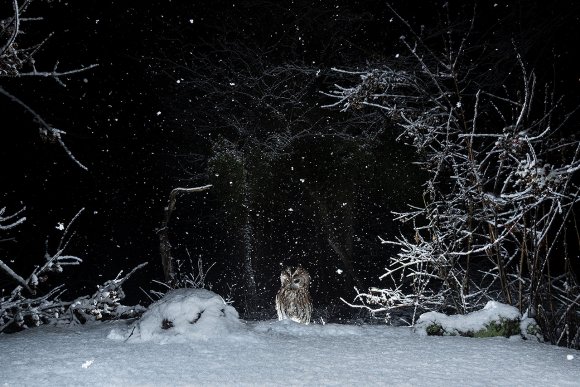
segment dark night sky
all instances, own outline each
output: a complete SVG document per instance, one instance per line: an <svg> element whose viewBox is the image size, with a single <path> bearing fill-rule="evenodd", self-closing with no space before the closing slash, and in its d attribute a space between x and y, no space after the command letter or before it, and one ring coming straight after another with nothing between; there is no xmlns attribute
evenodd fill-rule
<svg viewBox="0 0 580 387"><path fill-rule="evenodd" d="M83 266L69 270L80 289L90 289L105 279L147 260L149 267L137 275L134 283L147 289L151 278L161 278L156 229L160 223L168 192L174 186L187 183L176 153L179 129L188 123L176 124L167 102L168 84L173 80L152 63L183 50L204 50L222 38L260 47L274 47L270 54L274 60L313 63L322 68L349 65L362 58L372 61L395 53L400 33L383 1L219 1L203 2L181 1L114 1L84 0L75 2L55 1L45 4L36 0L30 7L27 17L44 16L44 20L25 25L28 40L37 41L51 32L55 33L37 58L37 68L49 70L58 59L61 70L97 63L98 68L66 80L66 89L47 79L0 80L5 88L24 100L50 123L68 133L64 138L71 151L90 170L86 173L72 163L58 146L42 143L30 117L6 100L0 100L0 110L5 118L0 124L2 136L0 151L0 203L13 209L24 203L28 220L15 236L19 243L6 246L16 261L34 265L31 257L41 259L46 237L55 245L60 234L55 225L69 219L82 207L87 208L76 228L77 232L70 252L85 258ZM478 24L482 39L498 43L511 36L521 42L524 58L549 80L556 78L559 90L566 94L569 107L580 103L580 68L576 61L579 41L580 9L576 1L536 2L507 2L499 0L478 7ZM442 2L394 1L393 6L413 24L435 27ZM450 2L457 12L467 12L472 6L455 5L464 2ZM203 209L190 209L189 216L203 215ZM137 291L131 294L137 299L145 297Z"/></svg>

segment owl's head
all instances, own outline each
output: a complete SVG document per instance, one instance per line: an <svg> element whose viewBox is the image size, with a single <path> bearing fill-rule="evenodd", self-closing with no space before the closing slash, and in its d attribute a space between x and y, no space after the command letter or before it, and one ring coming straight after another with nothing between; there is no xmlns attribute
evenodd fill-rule
<svg viewBox="0 0 580 387"><path fill-rule="evenodd" d="M297 289L300 288L308 288L310 280L310 276L308 272L304 268L300 267L294 268L288 267L281 271L281 283L282 287L289 287Z"/></svg>

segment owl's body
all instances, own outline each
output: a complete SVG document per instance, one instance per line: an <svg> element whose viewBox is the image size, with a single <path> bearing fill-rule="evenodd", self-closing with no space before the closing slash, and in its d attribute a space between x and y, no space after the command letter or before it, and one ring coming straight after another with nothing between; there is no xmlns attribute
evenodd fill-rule
<svg viewBox="0 0 580 387"><path fill-rule="evenodd" d="M281 272L281 287L276 296L276 308L279 320L288 319L305 324L309 324L312 312L312 305L308 287L310 282L310 276L306 270L300 267L294 268L289 267Z"/></svg>

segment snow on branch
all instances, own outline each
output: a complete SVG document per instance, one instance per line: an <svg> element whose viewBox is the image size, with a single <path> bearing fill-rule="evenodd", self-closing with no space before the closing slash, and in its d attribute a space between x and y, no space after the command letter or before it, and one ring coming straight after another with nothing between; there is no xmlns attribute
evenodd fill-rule
<svg viewBox="0 0 580 387"><path fill-rule="evenodd" d="M6 207L2 207L0 210L0 230L5 231L16 227L23 223L27 219L24 216L20 217L19 216L24 210L25 212L25 207L10 215L4 215L6 212Z"/></svg>
<svg viewBox="0 0 580 387"><path fill-rule="evenodd" d="M115 279L107 281L102 285L97 285L97 291L90 297L82 297L77 299L71 303L69 313L73 321L81 323L91 320L105 320L127 318L134 317L144 312L144 308L140 306L124 306L119 302L126 297L122 286L134 273L147 265L146 262L137 266L121 278L122 272L119 273Z"/></svg>
<svg viewBox="0 0 580 387"><path fill-rule="evenodd" d="M44 264L36 266L30 275L25 279L19 275L4 262L0 259L0 269L14 279L20 285L16 289L17 294L21 292L22 288L26 290L31 295L35 295L39 282L43 280L46 276L52 272L62 272L62 266L69 265L77 265L81 263L82 259L78 257L70 255L63 255L64 250L68 244L70 237L69 235L71 227L74 222L85 209L81 209L72 219L68 224L62 236L57 250L54 254L50 254L47 249L45 256L45 260ZM23 222L22 220L19 224Z"/></svg>

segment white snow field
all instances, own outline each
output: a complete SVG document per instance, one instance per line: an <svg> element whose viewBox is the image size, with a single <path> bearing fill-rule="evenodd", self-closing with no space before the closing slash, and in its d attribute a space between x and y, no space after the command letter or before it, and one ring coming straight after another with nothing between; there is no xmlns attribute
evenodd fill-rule
<svg viewBox="0 0 580 387"><path fill-rule="evenodd" d="M0 335L0 386L261 386L290 385L323 386L330 385L361 386L580 386L580 352L517 337L480 339L460 337L435 337L415 332L411 328L372 325L300 324L288 320L282 321L244 322L238 319L234 308L225 304L215 293L203 290L177 290L152 305L139 322L109 322L79 326L43 326L18 333Z"/></svg>

